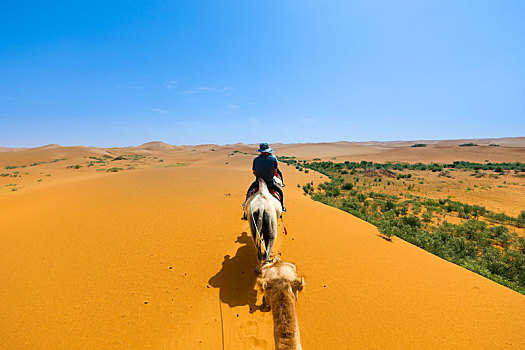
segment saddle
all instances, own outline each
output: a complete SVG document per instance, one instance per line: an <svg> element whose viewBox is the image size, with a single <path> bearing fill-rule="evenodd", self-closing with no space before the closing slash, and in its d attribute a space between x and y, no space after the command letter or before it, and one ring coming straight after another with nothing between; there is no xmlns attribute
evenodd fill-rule
<svg viewBox="0 0 525 350"><path fill-rule="evenodd" d="M273 190L269 189L270 194L278 200L281 201L281 197L280 197L279 193ZM259 191L259 187L256 187L249 192L247 197L249 197L253 195Z"/></svg>

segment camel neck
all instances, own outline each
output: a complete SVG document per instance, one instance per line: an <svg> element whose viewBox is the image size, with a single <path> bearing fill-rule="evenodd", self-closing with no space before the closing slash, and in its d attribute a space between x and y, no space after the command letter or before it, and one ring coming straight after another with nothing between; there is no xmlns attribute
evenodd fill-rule
<svg viewBox="0 0 525 350"><path fill-rule="evenodd" d="M275 348L281 350L296 349L300 349L299 340L299 333L297 321L295 298L292 293L288 290L289 285L278 285L273 291L270 303L272 311L274 324L274 335L276 344Z"/></svg>

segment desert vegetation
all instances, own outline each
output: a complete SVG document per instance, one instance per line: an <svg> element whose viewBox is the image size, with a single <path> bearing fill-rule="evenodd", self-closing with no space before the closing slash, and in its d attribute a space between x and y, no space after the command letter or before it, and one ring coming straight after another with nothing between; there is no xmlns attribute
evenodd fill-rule
<svg viewBox="0 0 525 350"><path fill-rule="evenodd" d="M86 157L86 167L95 167L96 172L119 172L119 171L136 169L138 167L149 167L149 166L158 168L177 167L177 166L186 165L182 163L175 163L152 165L151 163L157 162L160 163L164 163L164 159L160 159L157 157L133 154L126 155L115 155L117 156L104 155L100 157L92 156Z"/></svg>
<svg viewBox="0 0 525 350"><path fill-rule="evenodd" d="M12 178L29 178L33 177L33 181L39 183L43 182L43 176L50 177L52 176L51 172L67 169L68 174L83 174L90 171L97 173L115 173L138 168L168 168L185 166L188 164L183 162L171 163L167 162L157 156L136 154L105 154L101 155L86 155L79 157L70 157L69 164L60 165L58 162L66 161L68 158L56 158L49 161L45 160L32 160L26 164L16 164L4 163L0 168L0 178L5 183L0 185L7 187L1 193L14 192L25 189L27 184L26 179L22 180L22 186L13 187L7 182L13 180ZM28 172L31 168L38 171L32 173Z"/></svg>
<svg viewBox="0 0 525 350"><path fill-rule="evenodd" d="M317 171L329 177L329 180L316 186L311 182L302 186L303 191L315 200L340 209L376 225L387 241L396 236L447 260L464 267L521 293L525 295L525 238L518 234L525 225L525 209L516 216L490 210L480 204L470 204L448 198L430 198L421 193L415 193L415 186L425 182L424 172L429 173L460 169L472 175L486 172L512 175L525 173L525 165L521 163L487 163L455 162L451 164L426 164L354 162L335 163L331 162L309 162L287 157L280 160L296 167L307 168ZM417 176L410 173L394 173L405 170L418 171ZM412 178L416 176L418 182L409 184L404 181ZM389 187L395 187L397 191L392 191Z"/></svg>

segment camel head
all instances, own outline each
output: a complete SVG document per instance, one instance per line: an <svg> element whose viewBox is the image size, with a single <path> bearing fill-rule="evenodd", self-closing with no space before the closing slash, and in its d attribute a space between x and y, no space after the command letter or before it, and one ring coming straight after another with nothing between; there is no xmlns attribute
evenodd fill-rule
<svg viewBox="0 0 525 350"><path fill-rule="evenodd" d="M261 269L261 277L257 278L256 285L264 295L268 289L273 289L277 288L286 289L295 296L296 301L298 297L298 291L302 290L305 284L304 277L298 277L296 266L293 263L283 262L277 255L273 260L264 264Z"/></svg>

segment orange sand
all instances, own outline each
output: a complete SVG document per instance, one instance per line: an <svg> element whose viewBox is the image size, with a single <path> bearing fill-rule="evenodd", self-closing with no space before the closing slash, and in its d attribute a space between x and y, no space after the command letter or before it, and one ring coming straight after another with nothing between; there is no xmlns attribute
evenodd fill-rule
<svg viewBox="0 0 525 350"><path fill-rule="evenodd" d="M255 310L253 293L255 253L246 222L241 220L244 192L251 179L251 155L237 154L229 156L233 150L253 150L241 145L228 147L206 146L171 148L149 145L147 149L52 148L0 152L0 166L56 159L56 153L66 153L66 161L24 168L29 174L19 178L0 178L2 186L10 181L20 184L20 191L0 193L0 273L2 280L0 291L0 347L7 349L107 348L196 349L273 349L272 314ZM288 210L285 219L289 234L285 237L281 232L275 247L284 260L295 263L306 280L306 288L299 296L298 313L303 349L525 349L524 315L525 301L524 296L395 238L390 243L379 237L375 227L346 213L310 200L295 184L320 181L319 175L302 173L284 166L286 184L285 195ZM135 169L115 173L97 172L92 168L65 169L66 165L81 164L85 155L125 152L153 155L164 159L164 163L185 162L189 166L160 168L158 162L150 159ZM291 155L295 146L284 146L281 154Z"/></svg>

